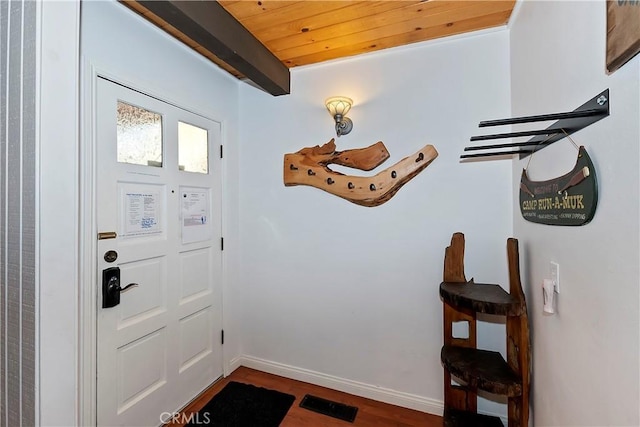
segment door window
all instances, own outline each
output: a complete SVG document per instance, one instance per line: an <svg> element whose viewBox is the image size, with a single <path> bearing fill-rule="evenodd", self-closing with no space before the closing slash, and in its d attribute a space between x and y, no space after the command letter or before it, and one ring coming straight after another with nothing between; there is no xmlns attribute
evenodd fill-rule
<svg viewBox="0 0 640 427"><path fill-rule="evenodd" d="M118 100L117 107L117 162L124 163L162 167L162 115Z"/></svg>
<svg viewBox="0 0 640 427"><path fill-rule="evenodd" d="M208 130L193 125L179 121L178 126L179 165L179 169L189 172L208 174Z"/></svg>

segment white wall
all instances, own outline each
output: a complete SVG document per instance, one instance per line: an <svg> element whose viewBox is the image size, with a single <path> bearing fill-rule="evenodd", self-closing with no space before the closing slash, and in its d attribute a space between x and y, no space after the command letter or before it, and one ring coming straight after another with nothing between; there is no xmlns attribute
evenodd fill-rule
<svg viewBox="0 0 640 427"><path fill-rule="evenodd" d="M80 285L78 277L78 143L78 82L80 7L76 2L38 2L38 32L37 85L39 92L37 96L37 223L37 324L36 425L53 426L69 426L78 424L78 397L82 391L78 389L78 292Z"/></svg>
<svg viewBox="0 0 640 427"><path fill-rule="evenodd" d="M606 2L554 2L523 2L511 29L512 106L514 115L538 114L572 110L608 87L611 97L611 116L575 134L574 141L585 146L594 163L598 176L599 203L593 222L581 227L554 227L525 222L515 207L514 214L514 233L525 245L527 256L524 273L531 316L533 339L533 411L536 426L640 426L639 411L639 252L639 122L640 106L639 77L640 61L637 57L610 76L605 74ZM561 175L573 167L577 152L570 142L564 140L536 154L528 169L531 179L542 180ZM560 263L561 286L556 316L542 315L540 284L548 274L550 260ZM519 176L527 160L514 162L514 198L517 193Z"/></svg>
<svg viewBox="0 0 640 427"><path fill-rule="evenodd" d="M437 290L442 277L444 251L454 231L463 231L467 239L467 274L481 282L506 284L506 240L512 230L511 165L509 161L459 163L459 158L481 120L508 116L510 110L508 32L504 30L406 47L293 70L291 95L274 98L250 86L241 86L240 111L241 122L240 205L243 310L242 363L436 413L442 409L442 304ZM327 142L334 136L333 121L322 103L330 95L352 96L354 131L336 141L338 150L365 147L382 139L392 157L370 175L413 153L429 142L435 146L440 156L385 204L373 208L361 207L312 187L285 187L282 182L283 154ZM488 327L480 340L486 348L504 347L504 326L498 326L497 333Z"/></svg>

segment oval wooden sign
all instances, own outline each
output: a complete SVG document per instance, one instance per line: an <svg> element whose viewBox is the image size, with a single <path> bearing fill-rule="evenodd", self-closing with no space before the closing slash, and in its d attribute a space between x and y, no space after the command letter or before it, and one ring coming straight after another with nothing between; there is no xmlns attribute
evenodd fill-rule
<svg viewBox="0 0 640 427"><path fill-rule="evenodd" d="M597 180L594 166L584 147L580 146L576 164L572 171L560 177L544 181L531 181L528 177L525 169L523 169L520 185L520 210L524 219L532 222L550 225L578 226L586 224L592 220L597 206Z"/></svg>

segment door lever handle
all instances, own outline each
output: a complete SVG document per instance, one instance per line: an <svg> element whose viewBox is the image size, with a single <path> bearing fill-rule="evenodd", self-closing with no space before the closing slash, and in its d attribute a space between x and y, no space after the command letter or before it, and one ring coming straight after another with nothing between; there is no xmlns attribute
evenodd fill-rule
<svg viewBox="0 0 640 427"><path fill-rule="evenodd" d="M140 286L136 283L131 283L127 285L123 288L119 288L121 289L119 290L121 293L124 292L129 289L133 287L135 287Z"/></svg>
<svg viewBox="0 0 640 427"><path fill-rule="evenodd" d="M120 293L134 287L140 286L136 283L131 283L122 288L120 285L120 271L119 267L110 267L102 271L103 281L102 285L103 299L102 307L107 308L114 307L120 303Z"/></svg>
<svg viewBox="0 0 640 427"><path fill-rule="evenodd" d="M130 288L140 286L136 283L131 283L122 288L120 286L119 278L112 277L109 281L108 287L110 292L117 292L121 293L129 289Z"/></svg>

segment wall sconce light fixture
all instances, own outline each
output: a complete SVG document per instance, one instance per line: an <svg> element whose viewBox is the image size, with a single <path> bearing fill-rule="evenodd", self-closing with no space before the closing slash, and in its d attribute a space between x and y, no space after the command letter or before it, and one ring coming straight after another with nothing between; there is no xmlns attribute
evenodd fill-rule
<svg viewBox="0 0 640 427"><path fill-rule="evenodd" d="M347 97L337 96L326 99L325 104L329 112L334 119L336 124L335 125L336 133L338 137L348 134L353 129L353 123L346 115L351 108L353 101Z"/></svg>

